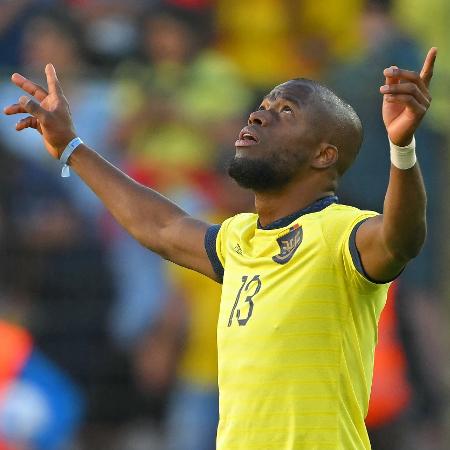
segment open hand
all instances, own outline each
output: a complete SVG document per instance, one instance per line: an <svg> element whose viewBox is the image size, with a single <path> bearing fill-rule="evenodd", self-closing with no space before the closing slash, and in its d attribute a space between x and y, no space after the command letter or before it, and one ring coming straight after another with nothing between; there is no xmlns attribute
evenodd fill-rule
<svg viewBox="0 0 450 450"><path fill-rule="evenodd" d="M433 70L438 48L433 47L429 51L426 57L420 74L393 66L384 70L385 80L385 85L380 87L380 92L384 94L382 111L383 119L385 125L390 139L393 143L399 146L405 146L410 143L415 132L431 103L431 97L429 91L430 82L433 75Z"/></svg>
<svg viewBox="0 0 450 450"><path fill-rule="evenodd" d="M55 158L59 158L61 154L67 145L76 135L74 128L68 103L64 95L53 65L48 63L45 69L48 91L39 85L29 80L18 73L14 73L11 78L14 84L33 97L24 96L20 97L18 103L9 106L4 109L5 114L9 115L18 114L30 114L21 120L16 124L16 130L19 131L29 128L34 128L42 135L45 145L49 153Z"/></svg>

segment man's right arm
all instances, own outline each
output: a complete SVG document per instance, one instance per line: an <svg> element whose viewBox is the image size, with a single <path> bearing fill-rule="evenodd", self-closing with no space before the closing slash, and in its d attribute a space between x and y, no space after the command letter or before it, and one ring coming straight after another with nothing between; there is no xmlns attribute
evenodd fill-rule
<svg viewBox="0 0 450 450"><path fill-rule="evenodd" d="M100 199L117 221L121 225L138 241L144 246L157 253L166 259L204 274L213 279L217 279L205 250L204 239L208 224L190 216L175 204L159 193L136 182L107 161L94 151L82 144L74 151L69 160L70 166Z"/></svg>
<svg viewBox="0 0 450 450"><path fill-rule="evenodd" d="M179 265L195 270L213 279L218 280L206 252L204 242L208 224L193 218L169 200L160 194L136 182L85 145L81 143L69 158L69 164L100 199L115 218L126 230L144 246ZM31 114L17 123L16 127L18 131L28 128L34 128L41 134L48 152L55 158L59 159L66 146L76 135L70 113L69 107L52 65L47 65L46 70L48 91L18 74L13 75L12 80L15 84L34 98L21 97L18 103L4 108L7 115L26 113Z"/></svg>

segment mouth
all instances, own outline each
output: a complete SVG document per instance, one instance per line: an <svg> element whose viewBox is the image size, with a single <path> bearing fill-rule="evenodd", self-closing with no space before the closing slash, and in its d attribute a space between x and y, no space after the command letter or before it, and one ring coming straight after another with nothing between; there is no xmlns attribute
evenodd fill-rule
<svg viewBox="0 0 450 450"><path fill-rule="evenodd" d="M250 127L244 127L239 134L238 140L236 140L235 145L237 147L243 147L255 145L259 143L259 141L258 137L255 132L250 129L248 128Z"/></svg>

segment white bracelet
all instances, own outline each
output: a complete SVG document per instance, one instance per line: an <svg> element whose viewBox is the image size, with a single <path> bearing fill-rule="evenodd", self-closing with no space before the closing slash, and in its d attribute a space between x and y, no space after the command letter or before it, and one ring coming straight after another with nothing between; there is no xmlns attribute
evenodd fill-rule
<svg viewBox="0 0 450 450"><path fill-rule="evenodd" d="M76 137L70 141L62 153L60 157L60 161L62 162L63 166L61 172L61 177L70 177L70 171L68 163L68 160L75 149L81 144L83 144L83 142L80 137Z"/></svg>
<svg viewBox="0 0 450 450"><path fill-rule="evenodd" d="M390 146L390 155L391 163L396 167L401 170L405 170L409 169L415 165L417 160L415 150L415 140L414 135L411 142L409 145L402 147L396 145L389 140Z"/></svg>

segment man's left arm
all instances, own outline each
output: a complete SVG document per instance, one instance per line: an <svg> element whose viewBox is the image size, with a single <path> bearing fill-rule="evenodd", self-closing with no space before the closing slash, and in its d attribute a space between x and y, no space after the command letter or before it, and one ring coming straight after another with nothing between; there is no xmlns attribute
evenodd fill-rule
<svg viewBox="0 0 450 450"><path fill-rule="evenodd" d="M428 53L420 74L393 66L384 70L386 81L379 91L383 94L383 119L391 142L394 146L391 151L391 166L389 183L384 203L383 214L367 220L358 228L356 235L356 244L365 273L372 279L380 282L389 281L396 277L407 263L419 253L426 237L426 194L419 166L415 159L415 151L410 149L414 134L431 103L429 91L437 49L433 47Z"/></svg>

